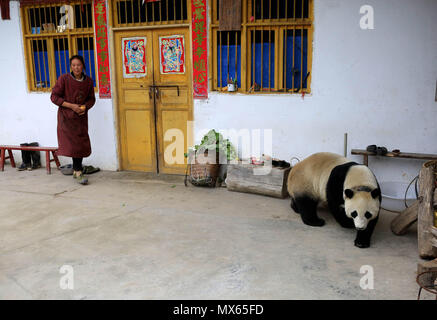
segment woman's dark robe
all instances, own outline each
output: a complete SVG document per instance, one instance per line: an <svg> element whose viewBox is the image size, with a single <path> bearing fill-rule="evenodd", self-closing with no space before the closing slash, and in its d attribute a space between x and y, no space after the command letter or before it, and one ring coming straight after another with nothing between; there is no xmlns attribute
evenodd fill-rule
<svg viewBox="0 0 437 320"><path fill-rule="evenodd" d="M88 157L91 153L91 146L88 131L88 111L95 103L95 97L93 84L93 80L85 75L84 81L78 81L70 74L65 74L60 76L52 90L51 101L55 104L59 106L57 118L58 118L57 130L58 142L58 155L79 158ZM85 114L79 115L71 109L61 106L64 101L75 104L84 105L86 106Z"/></svg>

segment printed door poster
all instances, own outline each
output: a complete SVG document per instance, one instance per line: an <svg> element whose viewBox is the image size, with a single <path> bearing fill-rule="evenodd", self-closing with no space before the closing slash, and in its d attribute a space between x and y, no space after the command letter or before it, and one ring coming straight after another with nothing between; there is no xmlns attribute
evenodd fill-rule
<svg viewBox="0 0 437 320"><path fill-rule="evenodd" d="M206 12L207 14L206 0L192 0L192 39L193 61L193 98L198 99L204 99L208 98L208 82L207 67L208 69L207 60L207 29Z"/></svg>
<svg viewBox="0 0 437 320"><path fill-rule="evenodd" d="M181 74L185 73L185 63L184 40L184 35L174 35L172 36L165 36L159 38L160 53L160 70L161 74Z"/></svg>
<svg viewBox="0 0 437 320"><path fill-rule="evenodd" d="M106 0L94 0L95 33L95 36L97 51L98 79L99 85L99 98L111 98L111 85L110 76L109 55L109 51L107 33L107 19L106 15L107 13L106 4ZM51 23L46 25L48 31L54 31L54 25L55 24Z"/></svg>
<svg viewBox="0 0 437 320"><path fill-rule="evenodd" d="M130 38L122 38L123 64L123 78L135 78L144 77L147 75L146 54L146 37L134 37Z"/></svg>

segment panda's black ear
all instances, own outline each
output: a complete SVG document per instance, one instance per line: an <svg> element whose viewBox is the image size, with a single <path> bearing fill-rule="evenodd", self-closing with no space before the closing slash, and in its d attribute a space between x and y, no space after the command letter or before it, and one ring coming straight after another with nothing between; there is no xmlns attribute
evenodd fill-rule
<svg viewBox="0 0 437 320"><path fill-rule="evenodd" d="M380 196L381 195L381 191L378 187L376 190L375 188L372 192L371 190L372 199L373 197L374 199Z"/></svg>
<svg viewBox="0 0 437 320"><path fill-rule="evenodd" d="M353 190L349 189L346 189L344 192L346 197L350 199L352 198L354 194Z"/></svg>

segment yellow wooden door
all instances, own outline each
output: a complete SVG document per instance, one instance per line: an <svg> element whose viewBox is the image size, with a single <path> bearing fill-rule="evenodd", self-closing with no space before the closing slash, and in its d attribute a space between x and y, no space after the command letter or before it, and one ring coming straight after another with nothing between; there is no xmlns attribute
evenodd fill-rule
<svg viewBox="0 0 437 320"><path fill-rule="evenodd" d="M154 50L154 69L154 80L157 91L156 100L157 138L158 158L159 172L171 174L184 174L186 167L186 161L183 155L187 148L187 143L191 143L188 139L187 122L192 120L191 61L191 56L189 30L188 28L168 28L164 29L159 29L153 32ZM179 64L179 68L173 65L166 69L166 63L162 63L162 60L172 60L170 56L172 50L177 51L183 49L183 65ZM177 43L176 49L166 46L166 41L172 41Z"/></svg>
<svg viewBox="0 0 437 320"><path fill-rule="evenodd" d="M125 170L168 173L173 174L184 174L186 166L186 161L182 154L187 151L187 121L192 119L191 68L189 32L189 28L167 28L163 29L156 29L128 31L119 31L115 33L114 42L117 76L119 148L121 169ZM184 71L175 73L162 69L160 39L161 43L169 36L182 36L184 55ZM127 76L124 72L126 58L123 45L127 40L144 39L144 50L146 65L146 73L132 77Z"/></svg>

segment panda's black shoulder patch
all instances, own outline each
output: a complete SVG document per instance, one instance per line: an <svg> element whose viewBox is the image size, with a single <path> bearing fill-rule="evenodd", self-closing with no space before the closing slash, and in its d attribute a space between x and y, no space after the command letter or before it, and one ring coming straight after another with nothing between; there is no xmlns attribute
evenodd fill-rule
<svg viewBox="0 0 437 320"><path fill-rule="evenodd" d="M344 204L343 193L344 182L347 174L351 166L359 165L355 162L349 162L338 166L334 167L330 174L326 188L326 193L328 205L331 210L336 209L341 205Z"/></svg>

